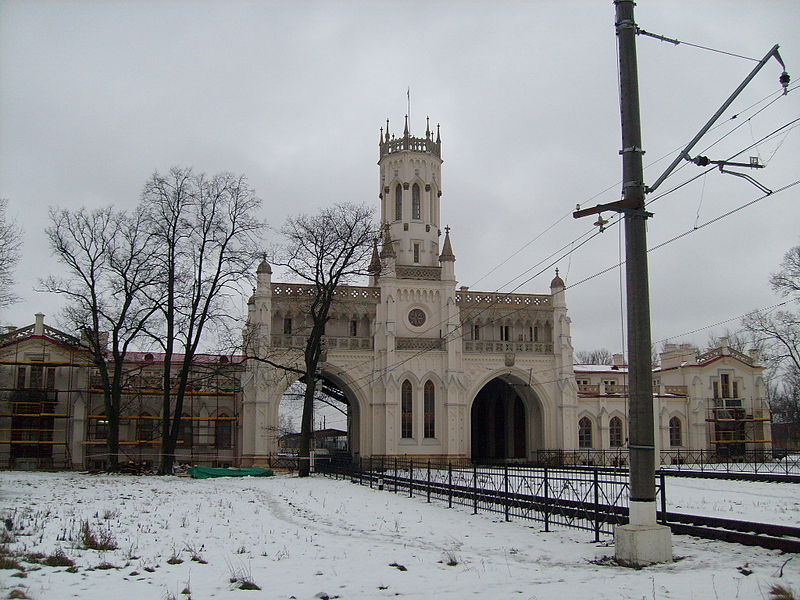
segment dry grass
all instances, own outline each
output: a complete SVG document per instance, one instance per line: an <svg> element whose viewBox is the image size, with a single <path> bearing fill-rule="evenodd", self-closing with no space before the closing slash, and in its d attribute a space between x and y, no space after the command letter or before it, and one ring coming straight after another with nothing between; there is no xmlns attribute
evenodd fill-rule
<svg viewBox="0 0 800 600"><path fill-rule="evenodd" d="M43 559L42 564L52 567L71 567L75 566L75 562L70 558L66 554L62 548L59 547L51 554Z"/></svg>
<svg viewBox="0 0 800 600"><path fill-rule="evenodd" d="M102 550L100 551L114 550L118 548L116 541L109 528L103 529L99 529L96 533L91 527L88 521L82 521L80 528L80 539L82 544L85 549Z"/></svg>
<svg viewBox="0 0 800 600"><path fill-rule="evenodd" d="M798 599L790 588L781 584L774 584L770 587L769 594L769 600L798 600Z"/></svg>

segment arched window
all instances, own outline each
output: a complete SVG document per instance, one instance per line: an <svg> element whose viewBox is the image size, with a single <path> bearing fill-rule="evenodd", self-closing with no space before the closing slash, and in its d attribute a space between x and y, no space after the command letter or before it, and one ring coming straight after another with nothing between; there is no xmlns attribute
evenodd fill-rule
<svg viewBox="0 0 800 600"><path fill-rule="evenodd" d="M155 419L147 412L144 412L140 414L136 424L136 441L141 442L147 442L153 440L154 434Z"/></svg>
<svg viewBox="0 0 800 600"><path fill-rule="evenodd" d="M105 440L108 435L108 420L103 410L101 411L97 417L89 421L89 438L96 440Z"/></svg>
<svg viewBox="0 0 800 600"><path fill-rule="evenodd" d="M402 186L398 183L395 189L395 220L397 221L402 220Z"/></svg>
<svg viewBox="0 0 800 600"><path fill-rule="evenodd" d="M622 420L618 417L614 416L609 423L609 434L610 440L609 445L613 448L618 448L623 446L623 431Z"/></svg>
<svg viewBox="0 0 800 600"><path fill-rule="evenodd" d="M401 390L401 438L413 438L413 411L412 386L409 380L405 380L402 385Z"/></svg>
<svg viewBox="0 0 800 600"><path fill-rule="evenodd" d="M674 447L678 447L683 445L682 438L682 425L680 419L677 417L672 417L669 422L669 432L670 446Z"/></svg>
<svg viewBox="0 0 800 600"><path fill-rule="evenodd" d="M232 447L232 423L227 414L222 413L217 416L219 420L215 421L215 448L220 449L228 449Z"/></svg>
<svg viewBox="0 0 800 600"><path fill-rule="evenodd" d="M420 220L421 216L420 188L416 182L412 187L412 219Z"/></svg>
<svg viewBox="0 0 800 600"><path fill-rule="evenodd" d="M424 438L435 438L435 390L433 382L429 380L424 384Z"/></svg>
<svg viewBox="0 0 800 600"><path fill-rule="evenodd" d="M180 420L178 438L180 447L189 448L193 445L193 423L190 416L187 414L183 414Z"/></svg>
<svg viewBox="0 0 800 600"><path fill-rule="evenodd" d="M579 424L578 438L579 448L592 448L592 422L588 417L584 417L579 420Z"/></svg>

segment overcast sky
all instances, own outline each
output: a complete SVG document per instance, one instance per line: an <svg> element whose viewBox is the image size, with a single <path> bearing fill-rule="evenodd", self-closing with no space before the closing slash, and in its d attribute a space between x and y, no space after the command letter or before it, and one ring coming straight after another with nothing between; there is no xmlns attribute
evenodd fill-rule
<svg viewBox="0 0 800 600"><path fill-rule="evenodd" d="M263 217L278 229L286 216L343 201L363 201L378 206L377 132L389 117L392 131L400 133L410 86L412 134L424 135L426 114L442 126L443 156L442 221L450 226L459 284L482 290L548 293L553 267L531 278L555 259L539 262L592 229L593 218L577 221L568 216L578 202L585 206L618 199L621 168L614 9L612 1L448 2L212 2L52 2L4 0L0 5L0 196L9 199L9 212L26 230L16 290L23 300L0 315L3 324L26 325L39 310L57 325L61 299L34 291L39 278L58 271L44 237L48 207L134 206L149 175L179 165L210 173L226 170L245 174L264 202ZM687 333L777 302L767 283L786 249L800 242L800 188L798 184L650 253L653 339L706 343L707 332ZM645 163L650 184L754 66L755 62L639 36L638 43ZM777 42L794 84L800 80L800 3L794 0L752 2L639 0L636 12L640 28L674 38L759 59ZM705 153L712 159L726 158L800 116L800 92L778 98L780 66L772 59L693 154L740 126ZM652 247L763 195L745 180L715 171L650 204L649 242ZM618 269L567 289L575 349L623 349ZM787 128L741 156L758 156L767 168L750 173L767 188L778 189L800 179L800 131ZM620 228L612 227L557 263L569 287L619 261ZM688 163L662 185L654 197L702 172Z"/></svg>

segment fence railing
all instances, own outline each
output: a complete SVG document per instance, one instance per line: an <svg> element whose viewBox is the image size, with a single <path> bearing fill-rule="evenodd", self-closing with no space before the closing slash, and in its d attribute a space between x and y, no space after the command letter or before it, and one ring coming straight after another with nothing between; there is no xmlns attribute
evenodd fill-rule
<svg viewBox="0 0 800 600"><path fill-rule="evenodd" d="M734 473L753 473L800 474L800 453L777 449L740 450L735 453L723 450L686 450L677 449L661 450L660 457L661 468L671 470L693 470ZM523 464L531 466L566 467L604 467L627 468L629 464L629 454L626 448L609 450L535 450ZM492 459L482 459L479 463L490 464Z"/></svg>
<svg viewBox="0 0 800 600"><path fill-rule="evenodd" d="M601 535L613 535L613 526L628 522L628 471L623 469L594 467L590 469L562 467L479 466L466 462L436 462L399 458L377 458L316 460L314 471L338 478L349 478L353 481L377 489L444 502L450 507L460 505L468 507L476 514L481 511L502 514L506 520L517 518L542 522L546 532L554 525L592 531L597 542ZM663 489L663 474L656 481L662 514L667 511Z"/></svg>

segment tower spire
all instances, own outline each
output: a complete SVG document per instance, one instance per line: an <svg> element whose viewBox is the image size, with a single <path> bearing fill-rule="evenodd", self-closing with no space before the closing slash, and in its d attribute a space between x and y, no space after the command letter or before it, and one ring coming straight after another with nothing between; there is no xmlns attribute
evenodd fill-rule
<svg viewBox="0 0 800 600"><path fill-rule="evenodd" d="M409 117L406 113L405 118L404 138L405 137L409 137Z"/></svg>
<svg viewBox="0 0 800 600"><path fill-rule="evenodd" d="M428 115L426 118L426 138L430 140L431 135L430 126L430 119Z"/></svg>
<svg viewBox="0 0 800 600"><path fill-rule="evenodd" d="M381 264L379 258L377 247L378 242L377 237L373 240L373 247L371 259L370 263L368 267L368 273L374 277L376 277L379 275L381 268Z"/></svg>
<svg viewBox="0 0 800 600"><path fill-rule="evenodd" d="M380 258L395 258L396 256L390 234L389 223L385 221L383 229L382 249L380 254Z"/></svg>
<svg viewBox="0 0 800 600"><path fill-rule="evenodd" d="M453 252L449 235L450 227L446 225L445 230L446 233L445 238L443 245L442 251L439 257L439 261L442 262L449 261L453 262L456 260Z"/></svg>

